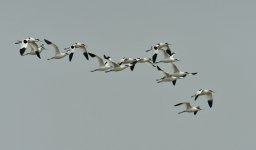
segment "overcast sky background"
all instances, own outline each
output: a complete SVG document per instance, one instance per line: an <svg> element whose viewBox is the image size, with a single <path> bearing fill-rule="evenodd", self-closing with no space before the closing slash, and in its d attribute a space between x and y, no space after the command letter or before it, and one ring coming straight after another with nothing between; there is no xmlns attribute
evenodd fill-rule
<svg viewBox="0 0 256 150"><path fill-rule="evenodd" d="M0 6L1 28L1 61L0 140L0 149L7 150L83 150L87 149L94 150L164 150L171 149L184 150L190 148L199 150L234 149L255 149L256 120L255 99L255 49L256 1L221 0L211 1L200 0L188 1L170 0L146 1L130 0L124 1L112 0L104 1L94 0L54 1L49 0L39 1L3 1ZM50 47L41 54L41 60L34 56L19 56L20 45L15 45L16 40L21 40L30 36L41 39L45 38L57 44L61 50L77 42L88 44L88 50L99 55L107 54L117 61L124 57L151 57L152 53L145 52L150 46L160 42L168 42L173 44L172 48L176 53L176 57L183 61L175 63L182 70L192 72L200 72L195 76L190 76L177 82L175 87L170 83L157 84L155 79L163 77L156 69L146 64L137 64L134 71L125 70L117 73L89 72L98 66L96 59L86 60L81 53L76 52L71 63L66 59L46 61L55 53ZM211 89L215 91L213 107L209 108L205 97L200 97L196 102L189 97L201 88ZM195 116L189 113L177 114L183 107L176 107L172 105L186 100L196 106L200 106L204 109ZM169 64L160 64L165 71L173 71Z"/></svg>

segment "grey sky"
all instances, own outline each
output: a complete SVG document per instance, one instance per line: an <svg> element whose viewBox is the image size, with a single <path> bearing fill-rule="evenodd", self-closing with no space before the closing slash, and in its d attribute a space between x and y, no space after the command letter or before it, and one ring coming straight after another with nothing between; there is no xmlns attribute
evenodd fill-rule
<svg viewBox="0 0 256 150"><path fill-rule="evenodd" d="M232 149L255 149L255 101L254 91L256 87L255 76L255 27L256 1L225 0L213 1L198 0L190 1L166 0L150 1L142 0L116 1L76 0L61 3L45 0L43 1L3 1L0 7L2 52L0 61L1 69L0 133L0 149L9 150L82 150L86 149L95 150L103 149L108 150L156 150L177 149L182 150L190 148L201 150ZM122 72L105 74L101 72L90 73L98 65L95 59L88 61L79 53L75 54L71 63L65 58L61 60L45 60L54 54L53 50L44 51L41 55L42 59L28 56L20 57L19 52L19 47L13 43L29 36L49 40L57 44L61 50L76 42L81 42L86 44L91 52L101 55L106 54L111 56L113 60L118 60L123 57L151 57L152 53L144 53L150 46L159 42L168 42L173 44L172 48L176 53L176 57L183 61L175 63L182 70L200 73L195 76L190 76L185 79L178 81L175 87L168 83L158 84L154 81L162 75L149 65L138 64L133 72L126 70ZM213 109L209 108L206 99L201 97L195 102L190 98L200 87L215 90ZM189 101L194 105L199 105L204 109L195 116L191 114L177 114L182 108L172 106L180 101ZM169 64L160 64L163 69L172 71Z"/></svg>

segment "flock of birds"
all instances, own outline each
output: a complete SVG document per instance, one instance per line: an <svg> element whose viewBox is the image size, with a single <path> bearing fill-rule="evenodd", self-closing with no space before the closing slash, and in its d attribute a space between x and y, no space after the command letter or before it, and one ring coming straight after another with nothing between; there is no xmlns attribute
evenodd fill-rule
<svg viewBox="0 0 256 150"><path fill-rule="evenodd" d="M63 52L60 51L57 45L50 41L44 38L45 43L50 46L55 50L55 55L47 60L56 59L60 59L69 56L69 61L71 61L76 50L81 50L85 58L89 61L89 57L94 58L98 60L99 67L90 72L100 71L104 71L105 73L110 72L116 72L121 71L129 67L132 72L136 64L139 63L148 63L150 64L163 74L162 78L155 80L159 83L166 82L171 82L175 86L177 80L185 78L188 75L196 75L198 72L191 72L193 73L181 71L174 63L180 60L174 57L175 52L170 49L169 43L159 43L153 46L145 52L153 51L152 58L132 58L124 57L118 62L112 61L111 57L104 55L101 57L95 54L88 51L85 44L81 43L75 43L69 47L65 48ZM36 42L44 42L36 38L29 37L21 41L19 40L14 44L21 44L20 51L20 56L31 55L35 55L41 59L41 52L46 49L43 44L40 45ZM196 101L199 96L206 95L209 107L211 108L213 104L213 95L214 91L207 89L199 89L192 97ZM173 106L185 105L186 109L178 113L179 114L186 112L193 113L196 115L198 111L202 110L199 105L196 107L191 105L190 102L182 102ZM159 63L170 63L174 71L173 73L169 73L163 70L157 65ZM163 60L156 61L158 55L160 51L163 55ZM31 51L26 52L29 46Z"/></svg>

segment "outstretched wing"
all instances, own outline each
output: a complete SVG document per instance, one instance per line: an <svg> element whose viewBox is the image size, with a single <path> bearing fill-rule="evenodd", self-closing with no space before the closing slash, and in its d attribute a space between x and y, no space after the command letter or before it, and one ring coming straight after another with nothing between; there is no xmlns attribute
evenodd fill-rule
<svg viewBox="0 0 256 150"><path fill-rule="evenodd" d="M111 57L104 55L104 57L110 65L114 67L114 68L117 67L121 66L111 60Z"/></svg>
<svg viewBox="0 0 256 150"><path fill-rule="evenodd" d="M208 99L208 104L211 109L213 102L213 100L212 93L210 93L206 95Z"/></svg>
<svg viewBox="0 0 256 150"><path fill-rule="evenodd" d="M23 55L25 52L28 45L28 40L26 39L21 42L20 55Z"/></svg>
<svg viewBox="0 0 256 150"><path fill-rule="evenodd" d="M55 55L60 54L60 51L57 45L46 39L43 40L47 43L46 44L53 46L53 47L55 50Z"/></svg>
<svg viewBox="0 0 256 150"><path fill-rule="evenodd" d="M180 72L180 71L177 67L173 62L171 62L174 72L175 73Z"/></svg>
<svg viewBox="0 0 256 150"><path fill-rule="evenodd" d="M170 56L165 50L161 49L159 49L162 53L165 59L170 57Z"/></svg>
<svg viewBox="0 0 256 150"><path fill-rule="evenodd" d="M165 75L163 76L168 76L169 74L161 69L158 65L157 67L158 71L159 71L163 74Z"/></svg>
<svg viewBox="0 0 256 150"><path fill-rule="evenodd" d="M103 59L95 54L91 53L87 53L91 56L89 57L96 58L97 58L99 65L100 66L104 66L105 65Z"/></svg>
<svg viewBox="0 0 256 150"><path fill-rule="evenodd" d="M184 104L186 105L186 109L188 109L192 107L190 103L188 102L181 102L183 103L179 103L173 106L178 106Z"/></svg>

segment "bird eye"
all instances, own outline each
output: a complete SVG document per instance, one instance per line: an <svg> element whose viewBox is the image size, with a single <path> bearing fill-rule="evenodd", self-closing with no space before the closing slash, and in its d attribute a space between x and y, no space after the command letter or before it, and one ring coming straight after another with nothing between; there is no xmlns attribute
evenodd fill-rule
<svg viewBox="0 0 256 150"><path fill-rule="evenodd" d="M72 44L71 49L74 49L74 46Z"/></svg>
<svg viewBox="0 0 256 150"><path fill-rule="evenodd" d="M156 51L158 47L156 46L154 46L154 48Z"/></svg>

